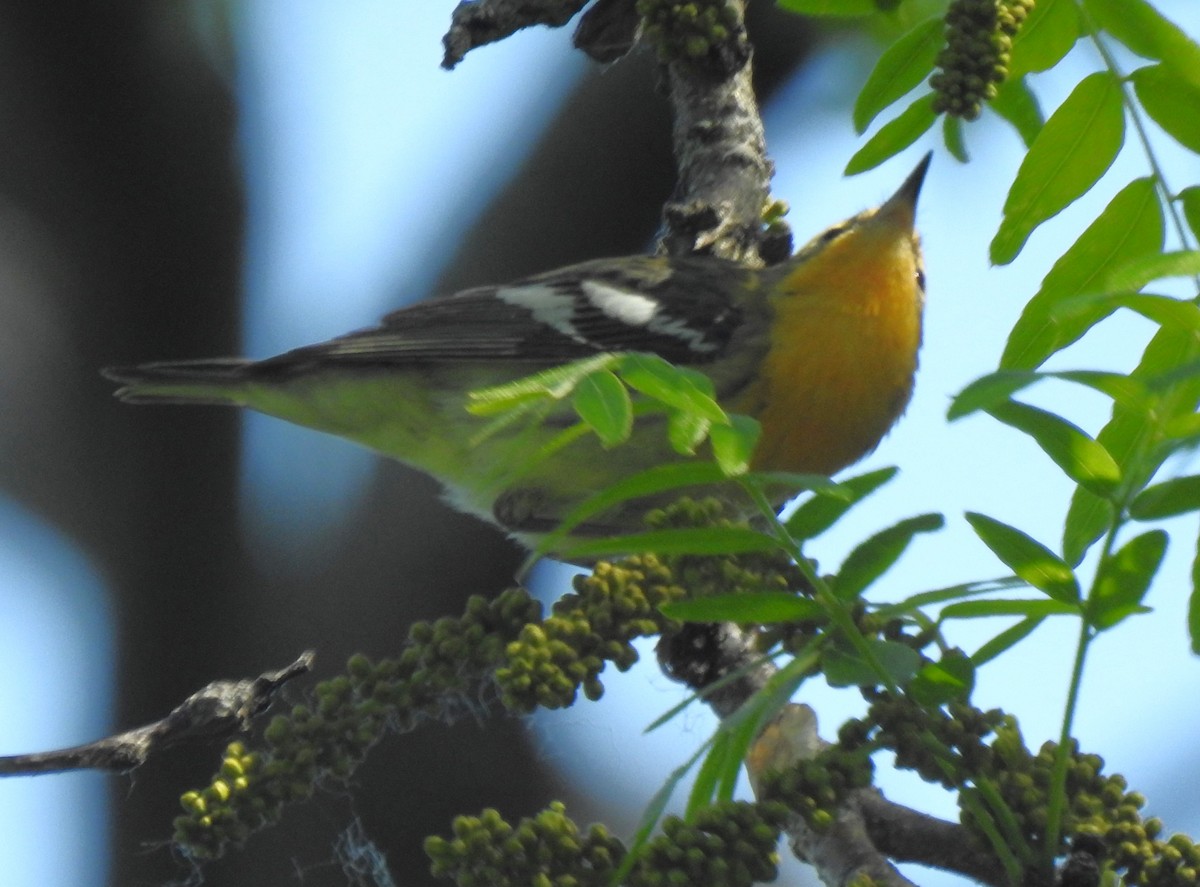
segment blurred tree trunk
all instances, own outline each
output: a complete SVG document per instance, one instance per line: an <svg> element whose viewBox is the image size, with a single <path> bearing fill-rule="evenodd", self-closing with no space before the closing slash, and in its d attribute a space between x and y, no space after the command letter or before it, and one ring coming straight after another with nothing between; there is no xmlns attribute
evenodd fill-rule
<svg viewBox="0 0 1200 887"><path fill-rule="evenodd" d="M237 418L231 411L135 410L116 403L97 370L112 364L237 352L243 200L234 144L237 118L230 87L198 49L185 3L150 0L88 3L0 5L0 289L0 489L71 537L98 564L109 584L119 626L118 727L154 720L213 678L246 676L283 665L307 646L319 649L318 673L330 674L354 650L385 656L399 649L410 621L459 611L468 593L493 593L509 582L520 555L493 531L438 504L434 484L390 464L325 568L305 578L262 576L242 547L236 514ZM588 78L518 178L466 238L447 287L509 278L574 259L644 249L673 180L667 103L653 94L653 64L644 54ZM326 798L290 814L286 826L207 872L209 884L277 883L291 876L289 858L306 867L305 884L345 884L346 876L329 862L338 831L357 815L388 858L398 883L428 882L419 841L487 798L510 816L528 814L559 792L515 720L430 728L389 741L362 772L353 807ZM179 876L176 859L144 848L167 838L181 791L205 783L219 762L217 746L184 748L142 769L133 784L114 779L116 847L112 884L157 883ZM800 39L783 50L776 68L789 71L808 44Z"/></svg>
<svg viewBox="0 0 1200 887"><path fill-rule="evenodd" d="M174 414L119 409L97 371L105 364L159 356L225 352L235 344L242 202L230 145L234 123L231 97L191 44L184 9L179 3L6 3L0 10L0 142L4 240L0 271L8 280L0 305L0 327L6 329L0 375L16 383L4 389L6 457L0 465L0 481L5 491L75 541L104 572L119 623L116 723L128 726L158 717L211 677L237 579L236 533L231 495L235 478L236 426L232 415L215 420L199 457L190 431ZM141 842L166 837L183 759L140 777L135 789L114 780L117 848L114 883L145 882Z"/></svg>

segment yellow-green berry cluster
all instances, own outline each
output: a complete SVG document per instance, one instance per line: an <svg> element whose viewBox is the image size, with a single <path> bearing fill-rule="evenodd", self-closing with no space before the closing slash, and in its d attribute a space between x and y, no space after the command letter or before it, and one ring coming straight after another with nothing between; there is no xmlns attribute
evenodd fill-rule
<svg viewBox="0 0 1200 887"><path fill-rule="evenodd" d="M399 659L401 680L395 684L395 703L405 729L413 718L450 713L448 707L455 704L472 705L492 682L494 670L505 665L509 645L530 625L537 625L542 619L542 605L522 588L509 588L493 600L477 596L470 598L462 618L443 617L431 623L415 623L410 630L409 641Z"/></svg>
<svg viewBox="0 0 1200 887"><path fill-rule="evenodd" d="M1200 847L1182 834L1161 841L1162 822L1156 818L1143 819L1140 812L1146 801L1138 792L1130 792L1121 774L1103 774L1104 761L1099 755L1081 753L1072 739L1069 754L1066 785L1066 807L1062 823L1063 836L1056 853L1065 851L1069 838L1085 837L1099 850L1100 862L1123 874L1123 883L1148 887L1181 887L1200 884ZM1058 745L1048 741L1034 754L1027 749L1014 722L998 728L993 747L996 762L987 775L1018 822L1027 843L1036 852L1043 848L1048 805ZM974 829L978 826L964 808L961 817L964 824ZM977 789L967 789L962 794L978 794Z"/></svg>
<svg viewBox="0 0 1200 887"><path fill-rule="evenodd" d="M477 817L460 816L453 821L453 838L429 837L425 843L425 850L432 862L432 872L435 877L451 880L464 887L605 887L625 853L623 845L601 826L594 825L585 833L567 816L563 803L555 802L535 817L523 819L515 826L505 821L495 809L486 809Z"/></svg>
<svg viewBox="0 0 1200 887"><path fill-rule="evenodd" d="M295 705L289 715L275 716L264 732L267 751L247 754L239 743L229 745L221 769L207 788L185 793L180 800L185 814L176 819L174 839L182 851L196 858L218 857L228 845L238 845L253 832L278 818L285 804L307 798L321 779L345 780L351 776L372 746L387 729L408 730L421 718L444 718L455 714L456 707L472 704L491 683L492 672L503 660L505 648L529 622L541 619L541 605L522 589L513 588L491 600L478 596L469 600L463 617L415 624L400 658L372 662L362 654L350 658L346 673L317 685L309 702Z"/></svg>
<svg viewBox="0 0 1200 887"><path fill-rule="evenodd" d="M771 881L776 877L778 860L776 849L782 826L786 819L786 810L779 804L726 801L700 810L691 824L672 816L663 820L662 833L651 840L632 870L626 883L631 887L684 887L688 885L704 885L708 887L749 887L756 882Z"/></svg>
<svg viewBox="0 0 1200 887"><path fill-rule="evenodd" d="M227 747L218 776L203 790L186 792L180 799L185 815L176 820L176 841L188 846L217 827L228 833L231 841L243 841L254 829L264 814L266 803L263 799L250 800L248 815L235 815L231 801L234 797L246 794L251 780L260 768L260 756L247 750L241 742L232 742Z"/></svg>
<svg viewBox="0 0 1200 887"><path fill-rule="evenodd" d="M728 74L741 67L749 57L749 45L739 10L725 0L637 0L636 9L643 19L642 36L657 48L660 59L667 61L679 60Z"/></svg>
<svg viewBox="0 0 1200 887"><path fill-rule="evenodd" d="M559 708L572 705L581 686L588 699L598 699L604 691L598 675L610 660L623 672L638 660L632 640L659 633L667 622L657 609L664 603L682 598L686 592L673 581L669 569L654 555L643 555L614 562L599 562L590 575L575 578L574 591L555 603L551 616L539 624L526 624L517 639L506 645L505 664L496 670L495 679L507 708L527 713L536 707Z"/></svg>
<svg viewBox="0 0 1200 887"><path fill-rule="evenodd" d="M930 83L935 93L933 110L972 120L979 116L983 102L995 98L999 86L1007 76L1014 37L1034 6L1034 0L953 0L945 16L947 41L937 60L938 71L931 77Z"/></svg>
<svg viewBox="0 0 1200 887"><path fill-rule="evenodd" d="M1156 830L1161 827L1157 819L1150 819L1140 824L1140 828L1132 822L1114 824L1110 832L1115 832L1120 825L1121 841L1112 852L1114 867L1126 869L1125 883L1147 887L1192 887L1200 883L1200 847L1185 835L1177 834L1164 841L1155 838ZM1118 836L1110 834L1105 837L1110 844Z"/></svg>
<svg viewBox="0 0 1200 887"><path fill-rule="evenodd" d="M777 550L730 555L674 555L662 557L662 561L668 566L676 583L686 588L689 598L749 592L780 591L807 591L807 586L799 569L786 554ZM746 527L746 520L733 516L729 507L716 498L710 497L700 500L683 498L669 506L651 511L646 515L646 524L651 530Z"/></svg>
<svg viewBox="0 0 1200 887"><path fill-rule="evenodd" d="M872 783L874 768L868 751L833 745L814 757L800 760L780 772L770 774L763 780L763 797L781 803L791 811L801 816L809 827L817 831L824 831L836 820L838 808L849 794Z"/></svg>
<svg viewBox="0 0 1200 887"><path fill-rule="evenodd" d="M961 787L976 775L991 770L994 752L984 738L1013 719L998 710L985 712L964 703L951 703L943 708L929 709L917 705L905 697L882 692L875 695L866 720L873 728L873 742L895 752L897 767L915 770L924 780L952 788Z"/></svg>

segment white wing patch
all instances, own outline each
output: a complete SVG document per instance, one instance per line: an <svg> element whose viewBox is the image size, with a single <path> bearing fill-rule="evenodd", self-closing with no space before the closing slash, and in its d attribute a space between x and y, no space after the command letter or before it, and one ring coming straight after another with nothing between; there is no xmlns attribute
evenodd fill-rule
<svg viewBox="0 0 1200 887"><path fill-rule="evenodd" d="M525 285L521 286L500 287L496 292L496 297L509 304L523 308L530 312L534 320L551 328L579 343L586 343L586 338L581 335L573 322L576 312L575 297L548 285Z"/></svg>
<svg viewBox="0 0 1200 887"><path fill-rule="evenodd" d="M694 353L711 353L720 350L720 344L707 339L704 331L683 318L672 316L664 310L662 302L648 295L595 280L584 279L578 282L579 292L591 307L616 324L681 341ZM577 322L582 305L579 296L548 284L502 286L495 291L496 297L508 304L527 310L535 321L581 344L589 344L588 338L580 333ZM712 318L695 318L701 323Z"/></svg>
<svg viewBox="0 0 1200 887"><path fill-rule="evenodd" d="M581 290L592 304L604 314L620 322L644 328L651 332L681 340L687 343L690 349L697 352L711 352L718 349L718 345L706 340L703 332L688 324L686 320L671 317L661 310L662 306L660 301L647 296L594 281L582 281Z"/></svg>
<svg viewBox="0 0 1200 887"><path fill-rule="evenodd" d="M631 326L645 327L650 324L659 306L657 301L644 295L590 280L584 280L581 284L582 292L595 307L608 317Z"/></svg>
<svg viewBox="0 0 1200 887"><path fill-rule="evenodd" d="M720 346L716 343L706 340L703 332L690 325L685 320L663 316L652 319L647 328L654 332L685 341L692 351L706 353L718 351Z"/></svg>

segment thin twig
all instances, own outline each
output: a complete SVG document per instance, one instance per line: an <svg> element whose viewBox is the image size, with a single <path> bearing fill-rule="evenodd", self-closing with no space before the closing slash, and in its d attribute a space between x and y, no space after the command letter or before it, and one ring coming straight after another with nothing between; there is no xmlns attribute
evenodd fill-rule
<svg viewBox="0 0 1200 887"><path fill-rule="evenodd" d="M253 679L215 681L190 696L162 720L83 745L52 751L0 757L0 776L29 775L85 769L127 772L136 768L162 749L186 739L209 738L246 731L255 717L267 709L280 688L286 683L310 670L315 657L314 651L306 651L295 662L280 670L267 672Z"/></svg>

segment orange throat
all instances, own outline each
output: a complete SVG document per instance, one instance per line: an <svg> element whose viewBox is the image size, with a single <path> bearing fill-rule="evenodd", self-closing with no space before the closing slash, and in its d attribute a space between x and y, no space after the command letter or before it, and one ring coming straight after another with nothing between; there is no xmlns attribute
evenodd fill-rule
<svg viewBox="0 0 1200 887"><path fill-rule="evenodd" d="M910 246L898 244L872 252L868 268L862 263L829 262L814 268L802 264L784 280L771 343L760 380L731 407L755 415L762 424L762 436L753 461L756 469L833 474L871 452L903 412L911 396L921 336L922 291L916 286L916 267Z"/></svg>

